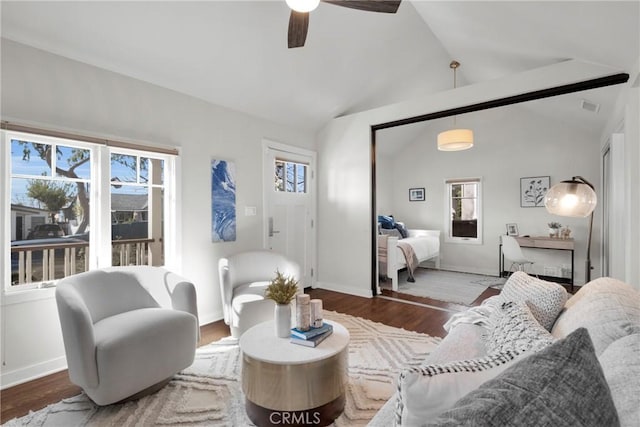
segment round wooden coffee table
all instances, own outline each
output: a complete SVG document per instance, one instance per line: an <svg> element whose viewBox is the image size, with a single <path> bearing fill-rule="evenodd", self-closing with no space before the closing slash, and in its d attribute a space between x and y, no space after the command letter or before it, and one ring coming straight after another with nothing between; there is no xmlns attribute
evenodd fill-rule
<svg viewBox="0 0 640 427"><path fill-rule="evenodd" d="M343 412L345 403L345 389L347 381L349 332L337 322L324 321L333 325L333 333L316 347L312 348L290 343L289 338L277 338L273 321L261 323L247 330L240 338L240 347L242 351L242 388L246 398L246 410L249 417L257 426L325 426L330 424Z"/></svg>

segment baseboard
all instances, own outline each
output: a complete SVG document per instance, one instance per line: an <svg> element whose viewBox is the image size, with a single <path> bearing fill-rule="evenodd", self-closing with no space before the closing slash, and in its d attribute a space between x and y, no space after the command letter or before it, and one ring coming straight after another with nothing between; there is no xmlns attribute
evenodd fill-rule
<svg viewBox="0 0 640 427"><path fill-rule="evenodd" d="M224 319L223 314L220 310L215 312L211 313L198 314L198 318L200 325L201 326L218 321Z"/></svg>
<svg viewBox="0 0 640 427"><path fill-rule="evenodd" d="M463 273L467 273L492 276L498 277L498 274L494 268L469 268L469 266L465 266L447 265L441 264L440 269L441 270Z"/></svg>
<svg viewBox="0 0 640 427"><path fill-rule="evenodd" d="M33 380L39 378L67 369L66 358L63 356L33 365L25 367L8 372L3 372L0 376L0 389L4 390L4 389Z"/></svg>
<svg viewBox="0 0 640 427"><path fill-rule="evenodd" d="M316 283L316 288L318 288L341 293L357 296L368 298L372 298L373 296L371 289L363 289L350 286L341 285L330 283L318 281Z"/></svg>

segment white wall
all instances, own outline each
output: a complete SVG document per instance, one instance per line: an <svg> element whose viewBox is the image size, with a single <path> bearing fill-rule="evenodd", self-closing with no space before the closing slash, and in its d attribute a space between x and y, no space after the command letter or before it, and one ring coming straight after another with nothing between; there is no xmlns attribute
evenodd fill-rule
<svg viewBox="0 0 640 427"><path fill-rule="evenodd" d="M182 239L182 259L178 269L196 284L201 324L222 319L217 273L217 261L221 257L234 252L262 247L262 176L262 138L314 150L316 145L313 134L229 110L159 87L9 41L2 40L2 119L73 131L84 134L180 147L181 159L181 197L179 233ZM64 367L64 355L58 318L52 291L41 288L18 296L2 296L2 386L43 374L50 370ZM221 158L235 161L237 170L237 242L212 243L210 235L210 162L212 158ZM257 216L244 216L244 206L257 206Z"/></svg>
<svg viewBox="0 0 640 427"><path fill-rule="evenodd" d="M546 118L520 105L476 112L458 117L458 123L474 130L475 145L472 149L460 152L443 152L437 150L436 135L452 125L450 120L438 120L427 126L423 133L397 153L390 165L393 185L390 196L393 200L393 212L395 219L404 221L408 227L444 230L446 197L444 180L448 178L482 177L483 241L481 245L442 242L440 263L443 269L494 275L498 274L498 254L499 236L506 233L506 223L517 223L521 235L547 236L547 223L553 221L569 227L575 240L575 283L584 283L584 277L588 229L588 219L559 217L549 214L544 207L526 208L520 207L520 177L550 176L552 185L578 174L598 186L600 148L599 137L568 125L560 119ZM562 267L570 268L570 253L561 251L524 249L525 255L536 261L533 272L545 275L545 267L556 269L554 273L547 271L548 275L560 275ZM426 188L426 202L408 202L407 189L417 186ZM599 248L598 220L596 215L592 254L593 263L598 266ZM386 132L383 138L393 138L393 129ZM386 190L378 187L377 195ZM597 278L598 271L592 273Z"/></svg>
<svg viewBox="0 0 640 427"><path fill-rule="evenodd" d="M607 143L613 133L622 131L624 138L624 165L623 169L624 183L623 196L627 202L621 212L617 212L617 218L623 218L623 227L614 227L614 232L620 229L624 230L611 238L621 243L621 247L615 252L624 254L624 259L622 263L624 270L617 278L630 284L640 291L640 214L640 184L640 128L640 57L638 59L629 72L630 76L629 81L621 92L616 105L616 111L611 117L601 138L603 145Z"/></svg>
<svg viewBox="0 0 640 427"><path fill-rule="evenodd" d="M393 160L391 156L385 154L377 153L376 156L376 187L378 190L376 193L376 201L377 211L379 215L388 215L394 213L394 200L393 196L394 186L394 177Z"/></svg>
<svg viewBox="0 0 640 427"><path fill-rule="evenodd" d="M335 119L320 132L318 142L320 182L325 182L326 186L320 186L318 203L319 225L318 259L319 263L318 285L362 295L371 293L371 223L374 216L369 199L371 191L370 162L370 128L374 125L486 101L609 75L619 72L602 66L574 61L568 61L488 82L471 85L360 113Z"/></svg>

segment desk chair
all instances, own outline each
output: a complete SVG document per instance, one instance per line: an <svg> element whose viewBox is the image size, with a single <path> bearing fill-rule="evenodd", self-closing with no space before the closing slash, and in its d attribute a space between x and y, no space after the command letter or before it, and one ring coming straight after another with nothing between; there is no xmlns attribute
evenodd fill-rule
<svg viewBox="0 0 640 427"><path fill-rule="evenodd" d="M533 261L531 261L525 257L517 240L511 236L506 235L502 235L502 250L505 257L506 258L512 261L511 268L510 266L509 272L511 272L514 266L517 265L519 271L525 271L525 266L528 264L533 265Z"/></svg>

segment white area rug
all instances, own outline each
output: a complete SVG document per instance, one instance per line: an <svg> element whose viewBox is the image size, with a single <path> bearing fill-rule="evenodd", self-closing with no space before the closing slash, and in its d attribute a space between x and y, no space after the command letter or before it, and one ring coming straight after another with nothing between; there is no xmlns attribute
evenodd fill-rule
<svg viewBox="0 0 640 427"><path fill-rule="evenodd" d="M407 282L407 271L401 271L399 275L399 292L416 296L425 297L441 301L470 305L494 282L487 284L487 279L499 279L489 276L423 268L417 268L414 274L415 283ZM380 284L384 288L391 289L391 282Z"/></svg>
<svg viewBox="0 0 640 427"><path fill-rule="evenodd" d="M158 392L134 402L103 407L96 406L83 394L64 400L21 418L9 421L5 426L58 426L62 427L91 426L244 426L253 425L246 416L240 378L239 347L233 339L222 339L197 350L196 359L193 365L179 374L166 386ZM388 326L348 315L325 311L325 317L343 324L349 330L351 337L349 348L349 379L344 413L335 421L334 426L365 426L394 392L393 383L401 369L408 366L419 365L429 353L435 349L441 339Z"/></svg>

